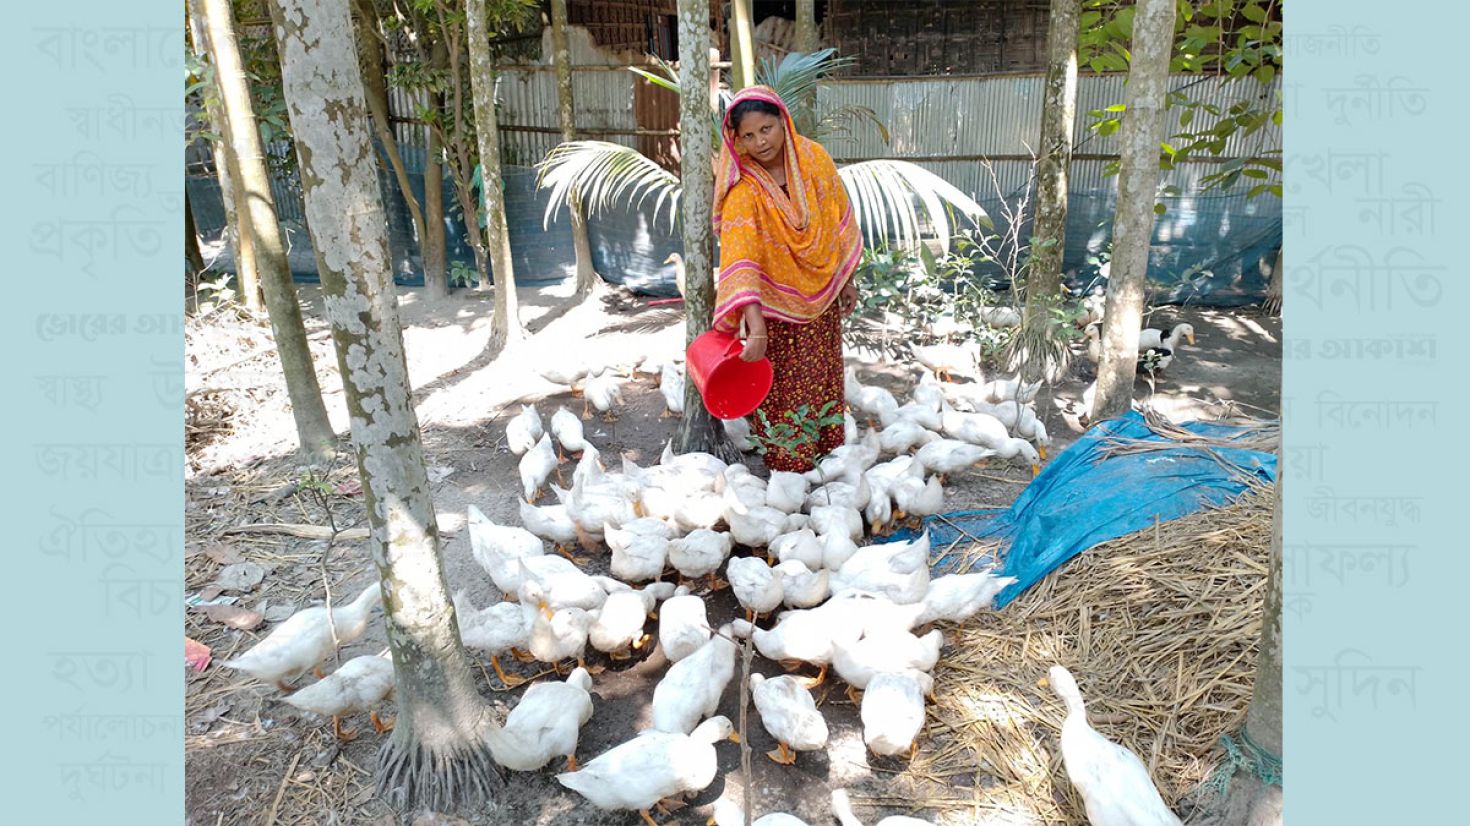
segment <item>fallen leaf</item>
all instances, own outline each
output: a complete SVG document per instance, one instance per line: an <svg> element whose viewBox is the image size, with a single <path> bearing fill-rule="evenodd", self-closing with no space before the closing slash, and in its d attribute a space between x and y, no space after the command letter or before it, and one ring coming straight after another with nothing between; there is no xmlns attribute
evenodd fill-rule
<svg viewBox="0 0 1470 826"><path fill-rule="evenodd" d="M334 491L336 494L344 496L355 496L360 495L362 491L360 480L354 478L342 482L335 486Z"/></svg>
<svg viewBox="0 0 1470 826"><path fill-rule="evenodd" d="M184 646L185 650L185 662L196 669L196 671L202 672L210 663L212 656L211 650L209 646L186 637Z"/></svg>
<svg viewBox="0 0 1470 826"><path fill-rule="evenodd" d="M215 543L205 548L204 553L212 560L222 565L229 565L241 562L243 558L239 550L233 546L222 543Z"/></svg>
<svg viewBox="0 0 1470 826"><path fill-rule="evenodd" d="M263 614L235 605L209 605L201 609L210 619L237 630L251 630L259 626L264 620Z"/></svg>
<svg viewBox="0 0 1470 826"><path fill-rule="evenodd" d="M266 571L262 565L252 562L241 562L226 566L220 571L215 584L223 590L232 591L246 591L253 590L264 578Z"/></svg>
<svg viewBox="0 0 1470 826"><path fill-rule="evenodd" d="M199 591L199 599L203 602L208 602L213 600L219 596L224 590L216 585L209 585Z"/></svg>

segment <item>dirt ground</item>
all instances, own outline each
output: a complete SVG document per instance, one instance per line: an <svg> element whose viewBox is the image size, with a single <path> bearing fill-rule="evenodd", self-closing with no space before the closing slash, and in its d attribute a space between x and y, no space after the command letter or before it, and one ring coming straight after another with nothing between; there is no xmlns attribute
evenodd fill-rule
<svg viewBox="0 0 1470 826"><path fill-rule="evenodd" d="M529 369L534 360L584 357L629 366L645 356L672 357L683 344L680 306L654 306L616 290L569 310L564 287L522 291L522 316L535 334L528 348L488 365L480 355L489 333L489 299L471 292L430 304L414 289L399 292L406 344L451 589L466 588L478 606L500 598L470 554L464 508L473 503L497 522L518 524L516 458L504 447L503 424L522 402L535 402L544 418L560 404L579 411L582 402ZM208 590L227 563L256 562L265 573L258 585L224 593L274 622L301 607L351 595L374 577L364 543L225 532L244 523L329 524L323 503L293 486L305 473L291 454L295 433L267 325L219 312L191 322L188 332L188 441L186 594ZM411 823L414 813L397 816L370 795L379 739L363 719L348 721L361 735L340 745L326 725L280 701L278 693L211 664L203 673L186 669L187 823L193 826ZM1191 321L1199 343L1181 352L1152 393L1153 406L1179 418L1214 417L1230 412L1277 415L1280 393L1280 322L1252 308L1229 311L1164 306L1149 319L1151 327ZM856 710L837 689L822 704L833 734L827 753L803 754L795 766L778 766L760 755L775 746L751 709L755 814L784 810L814 823L831 823L827 798L832 788L848 787L865 822L889 814L910 814L940 822L976 822L900 804L925 798L926 779L906 773L906 762L867 754ZM619 664L591 656L608 669L594 678L594 716L582 732L578 754L584 761L631 737L647 722L652 691L667 662L656 649L642 659ZM551 768L511 775L495 810L468 818L473 824L635 824L637 814L601 812L557 783ZM610 459L621 452L643 465L655 461L677 420L659 417L664 404L649 375L631 380L616 422L587 421L588 438ZM1009 504L1029 480L1024 468L990 467L949 478L945 501L949 511ZM335 359L313 287L301 290L326 404L339 433L346 433L346 416ZM1081 433L1070 407L1091 379L1091 365L1079 358L1070 379L1043 393L1037 405L1060 451ZM665 823L702 824L722 794L740 799L739 747L724 743L716 782ZM216 662L251 646L271 625L240 632L190 609L184 632L212 648ZM325 500L338 529L366 525L349 452L324 473L339 488ZM864 377L905 392L918 377L918 365L860 364ZM365 638L342 649L342 659L384 650L382 619L376 618ZM487 674L483 689L504 715L519 696ZM734 600L727 590L710 597L711 621L723 622L736 614ZM728 688L720 713L738 719L738 691ZM774 674L780 667L756 657L756 670ZM956 782L984 787L980 772ZM507 661L507 668L529 677L528 666ZM606 569L604 555L591 568Z"/></svg>

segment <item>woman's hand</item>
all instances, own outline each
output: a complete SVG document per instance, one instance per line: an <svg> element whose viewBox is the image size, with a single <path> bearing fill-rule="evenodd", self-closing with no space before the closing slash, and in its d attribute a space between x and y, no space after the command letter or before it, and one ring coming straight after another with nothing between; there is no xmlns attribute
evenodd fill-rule
<svg viewBox="0 0 1470 826"><path fill-rule="evenodd" d="M839 309L842 315L848 315L854 310L858 302L858 293L855 285L851 279L850 279L839 293L838 302Z"/></svg>
<svg viewBox="0 0 1470 826"><path fill-rule="evenodd" d="M745 307L743 317L746 334L744 346L740 357L743 361L750 362L757 361L765 357L768 336L766 323L759 304L750 304Z"/></svg>

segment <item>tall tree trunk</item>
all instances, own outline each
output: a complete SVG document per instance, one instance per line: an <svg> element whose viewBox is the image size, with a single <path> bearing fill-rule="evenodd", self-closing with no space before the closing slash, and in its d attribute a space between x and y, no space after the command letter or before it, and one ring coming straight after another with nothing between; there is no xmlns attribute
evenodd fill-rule
<svg viewBox="0 0 1470 826"><path fill-rule="evenodd" d="M1266 297L1263 303L1263 308L1269 315L1280 315L1282 310L1283 288L1283 276L1282 267L1283 261L1282 248L1278 247L1268 278Z"/></svg>
<svg viewBox="0 0 1470 826"><path fill-rule="evenodd" d="M1136 373L1137 350L1145 298L1147 271L1159 174L1160 137L1174 26L1175 0L1139 0L1133 23L1132 58L1125 95L1125 111L1119 134L1122 143L1116 214L1114 223L1112 267L1107 291L1093 421L1115 417L1129 410Z"/></svg>
<svg viewBox="0 0 1470 826"><path fill-rule="evenodd" d="M567 0L551 0L552 44L552 58L557 77L558 107L562 140L568 142L576 139L573 79L567 30ZM600 285L600 279L593 266L586 219L579 197L573 193L568 209L570 216L576 263L576 297L583 298Z"/></svg>
<svg viewBox="0 0 1470 826"><path fill-rule="evenodd" d="M325 307L331 326L351 418L351 430L371 531L370 549L382 581L387 634L395 666L398 719L379 756L378 791L395 807L445 809L487 799L498 773L481 734L491 722L490 708L478 692L468 658L461 643L443 569L434 509L409 385L381 201L369 135L363 86L353 51L353 29L346 0L274 0L272 10L282 63L283 87L296 140L311 235L327 266L321 273Z"/></svg>
<svg viewBox="0 0 1470 826"><path fill-rule="evenodd" d="M818 39L815 18L815 0L796 0L795 50L806 53L816 52Z"/></svg>
<svg viewBox="0 0 1470 826"><path fill-rule="evenodd" d="M712 266L713 147L710 128L710 61L709 0L678 0L679 83L680 87L680 168L683 194L680 202L683 250L686 272L685 305L686 345L711 327L715 296ZM678 452L705 451L719 453L724 449L723 431L706 409L692 380L685 383L684 415L673 445Z"/></svg>
<svg viewBox="0 0 1470 826"><path fill-rule="evenodd" d="M357 41L361 50L359 55L366 98L375 132L386 154L411 217L422 257L427 231L426 218L414 193L392 129L385 72L388 63L386 51L377 29L377 15L370 0L354 0L357 13ZM430 300L448 296L448 286L441 270L438 278L433 278L425 271L425 293Z"/></svg>
<svg viewBox="0 0 1470 826"><path fill-rule="evenodd" d="M464 217L465 238L475 257L478 279L475 289L483 291L491 288L488 251L478 221L479 205L473 195L472 183L475 164L475 150L465 138L466 132L463 122L464 74L461 63L464 54L461 42L463 32L451 16L443 0L438 0L435 5L440 25L442 41L435 44L435 62L438 67L442 48L442 58L449 74L448 104L451 108L451 128L444 131L443 138L455 186L455 194Z"/></svg>
<svg viewBox="0 0 1470 826"><path fill-rule="evenodd" d="M755 84L755 69L754 40L750 0L731 0L730 27L732 92Z"/></svg>
<svg viewBox="0 0 1470 826"><path fill-rule="evenodd" d="M447 294L448 284L447 245L443 196L443 184L444 168L441 160L442 148L437 131L426 127L426 142L424 176L425 215L426 227L422 251L426 284L432 281L443 283Z"/></svg>
<svg viewBox="0 0 1470 826"><path fill-rule="evenodd" d="M326 412L307 341L301 310L281 237L260 138L236 36L230 0L203 0L209 45L221 90L227 141L234 151L237 192L246 196L246 215L272 332L281 363L303 454L313 459L325 458L335 452L335 436Z"/></svg>
<svg viewBox="0 0 1470 826"><path fill-rule="evenodd" d="M482 192L486 215L486 237L495 283L495 293L491 335L487 350L492 358L502 352L508 344L522 340L526 336L519 319L516 286L505 208L498 130L495 107L496 73L489 46L484 0L470 0L467 4L468 44L471 63L471 90L482 176Z"/></svg>
<svg viewBox="0 0 1470 826"><path fill-rule="evenodd" d="M211 130L221 138L210 145L214 154L216 174L219 182L226 221L222 238L235 264L237 282L247 307L258 312L264 306L247 228L248 218L239 208L234 177L231 172L234 163L230 156L233 150L228 143L226 126L220 103L223 99L216 68L213 95L204 95L205 108ZM188 0L188 23L193 53L213 66L213 59L209 57L208 34L204 19L202 0Z"/></svg>
<svg viewBox="0 0 1470 826"><path fill-rule="evenodd" d="M205 268L203 257L200 248L190 198L186 187L184 193L184 241L186 258L185 287L185 302L192 302L196 296L199 277Z"/></svg>
<svg viewBox="0 0 1470 826"><path fill-rule="evenodd" d="M1042 243L1033 244L1026 282L1028 317L1044 315L1048 321L1061 285L1061 273L1068 206L1068 173L1071 159L1077 90L1077 51L1080 9L1080 0L1052 0L1048 36L1049 59L1045 79L1037 169L1037 196L1034 234Z"/></svg>

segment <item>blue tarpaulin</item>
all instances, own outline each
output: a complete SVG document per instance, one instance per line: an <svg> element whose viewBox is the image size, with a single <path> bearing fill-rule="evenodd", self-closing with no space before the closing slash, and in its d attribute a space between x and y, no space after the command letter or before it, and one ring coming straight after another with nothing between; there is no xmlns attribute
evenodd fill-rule
<svg viewBox="0 0 1470 826"><path fill-rule="evenodd" d="M933 548L946 550L962 538L1000 540L996 556L962 561L954 551L934 561L935 572L948 573L999 562L996 572L1019 580L996 597L995 607L999 609L1064 562L1098 544L1205 508L1224 505L1246 491L1252 478L1268 484L1275 481L1277 460L1274 453L1219 445L1255 433L1252 428L1209 422L1187 422L1180 427L1213 440L1208 450L1180 442L1177 447L1104 455L1103 449L1110 440L1169 441L1149 428L1140 414L1131 410L1127 415L1098 425L1052 460L1009 508L953 513L925 519Z"/></svg>

